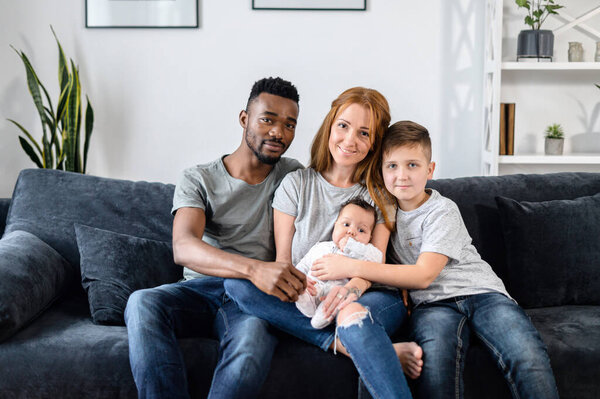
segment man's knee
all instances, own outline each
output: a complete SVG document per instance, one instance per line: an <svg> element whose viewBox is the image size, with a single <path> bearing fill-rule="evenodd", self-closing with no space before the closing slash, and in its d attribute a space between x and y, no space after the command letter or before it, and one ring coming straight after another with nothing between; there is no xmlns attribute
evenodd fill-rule
<svg viewBox="0 0 600 399"><path fill-rule="evenodd" d="M337 318L337 325L341 327L345 327L356 324L361 324L363 320L367 318L369 314L368 310L360 304L356 302L352 302L339 311Z"/></svg>
<svg viewBox="0 0 600 399"><path fill-rule="evenodd" d="M250 300L255 297L258 290L250 281L242 279L225 279L224 284L225 291L228 296L233 299L236 303L241 304L246 303Z"/></svg>
<svg viewBox="0 0 600 399"><path fill-rule="evenodd" d="M124 314L125 322L128 325L135 320L142 322L148 321L146 319L150 316L155 317L159 312L161 302L160 301L160 293L153 289L144 289L135 291L129 296Z"/></svg>

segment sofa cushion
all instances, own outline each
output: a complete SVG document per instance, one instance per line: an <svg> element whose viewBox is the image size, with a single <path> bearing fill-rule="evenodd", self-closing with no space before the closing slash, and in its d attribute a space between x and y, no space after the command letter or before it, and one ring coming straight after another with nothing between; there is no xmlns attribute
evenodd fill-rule
<svg viewBox="0 0 600 399"><path fill-rule="evenodd" d="M128 298L135 290L154 287L162 284L176 282L182 278L182 267L174 264L171 243L147 239L112 232L75 223L76 236L80 254L81 278L82 284L87 293L92 317L94 323L112 325L124 325L124 311Z"/></svg>
<svg viewBox="0 0 600 399"><path fill-rule="evenodd" d="M161 183L135 182L123 180L104 178L76 173L45 169L28 169L20 172L14 191L10 208L7 216L6 233L18 230L27 231L37 236L56 250L78 271L79 255L73 224L78 223L130 235L163 241L171 241L172 216L170 212L173 196L174 186Z"/></svg>
<svg viewBox="0 0 600 399"><path fill-rule="evenodd" d="M53 249L37 237L27 232L21 231L15 231L4 236L0 241L0 303L0 341L9 337L41 313L58 297L69 278L69 265L65 259Z"/></svg>
<svg viewBox="0 0 600 399"><path fill-rule="evenodd" d="M508 288L510 294L523 306L529 308L564 305L600 305L600 240L600 193L593 196L583 197L573 200L560 200L537 202L517 201L502 197L497 198L507 252Z"/></svg>

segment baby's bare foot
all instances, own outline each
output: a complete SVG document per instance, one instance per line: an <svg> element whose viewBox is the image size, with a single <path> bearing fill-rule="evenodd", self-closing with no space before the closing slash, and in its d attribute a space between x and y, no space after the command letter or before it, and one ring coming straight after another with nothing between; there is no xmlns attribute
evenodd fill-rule
<svg viewBox="0 0 600 399"><path fill-rule="evenodd" d="M403 368L404 372L409 378L414 379L418 378L421 374L423 363L422 356L423 358L423 352L421 347L414 342L402 342L393 344L394 348Z"/></svg>

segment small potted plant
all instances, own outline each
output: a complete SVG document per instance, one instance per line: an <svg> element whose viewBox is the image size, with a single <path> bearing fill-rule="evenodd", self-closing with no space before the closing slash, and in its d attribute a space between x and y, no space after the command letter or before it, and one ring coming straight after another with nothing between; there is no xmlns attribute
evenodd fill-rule
<svg viewBox="0 0 600 399"><path fill-rule="evenodd" d="M563 151L564 143L564 133L563 129L560 124L554 124L547 126L545 133L545 155L562 155Z"/></svg>
<svg viewBox="0 0 600 399"><path fill-rule="evenodd" d="M554 37L552 30L543 30L540 28L550 14L558 15L557 10L563 8L563 6L556 4L554 0L514 0L518 7L527 9L528 13L524 20L525 24L530 26L532 29L524 30L519 33L517 47L517 61L521 58L547 58L551 59L553 55Z"/></svg>

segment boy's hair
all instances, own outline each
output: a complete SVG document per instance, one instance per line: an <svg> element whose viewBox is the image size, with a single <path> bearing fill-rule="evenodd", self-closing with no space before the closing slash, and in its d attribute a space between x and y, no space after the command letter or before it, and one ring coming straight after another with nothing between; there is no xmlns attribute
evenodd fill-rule
<svg viewBox="0 0 600 399"><path fill-rule="evenodd" d="M409 146L411 147L419 145L423 151L428 161L431 162L432 148L431 142L428 130L420 124L410 121L399 121L390 126L385 133L382 145L384 155L396 148L404 146Z"/></svg>
<svg viewBox="0 0 600 399"><path fill-rule="evenodd" d="M363 209L369 211L374 214L372 215L374 216L373 227L376 224L378 216L376 208L361 198L357 197L353 197L342 204L339 209L338 216L339 218L339 213L341 213L344 208L349 205L354 205L358 206Z"/></svg>
<svg viewBox="0 0 600 399"><path fill-rule="evenodd" d="M296 87L290 82L278 77L274 78L270 77L268 78L264 78L257 81L253 85L247 102L246 109L247 112L252 101L262 93L266 93L275 95L289 99L298 104L299 102L299 96Z"/></svg>
<svg viewBox="0 0 600 399"><path fill-rule="evenodd" d="M395 197L387 191L383 180L382 171L382 157L400 146L420 146L429 163L431 162L432 146L428 130L420 124L410 121L400 121L389 126L384 135L382 143L382 150L376 166L372 171L371 175L374 189L369 191L377 207L381 209L385 220L386 226L392 231L394 227L394 223L389 218L388 212L385 211L390 204L397 204Z"/></svg>
<svg viewBox="0 0 600 399"><path fill-rule="evenodd" d="M368 155L358 164L353 177L353 181L369 185L369 177L372 166L379 156L383 135L391 120L388 102L383 95L376 90L362 87L354 87L343 92L333 101L329 110L312 142L309 166L318 172L324 172L329 170L333 163L333 158L329 149L329 141L331 130L337 116L352 104L357 104L366 108L369 114L370 120L369 131L371 148Z"/></svg>

